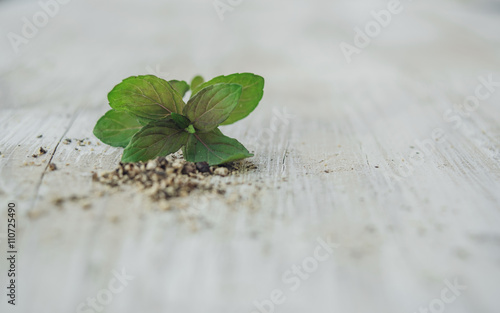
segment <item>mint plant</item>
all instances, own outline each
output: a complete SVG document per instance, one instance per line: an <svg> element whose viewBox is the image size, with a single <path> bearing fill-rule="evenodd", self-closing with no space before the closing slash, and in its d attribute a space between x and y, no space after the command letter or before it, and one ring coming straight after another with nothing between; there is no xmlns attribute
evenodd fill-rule
<svg viewBox="0 0 500 313"><path fill-rule="evenodd" d="M217 126L231 124L248 116L257 106L263 96L264 78L250 73L243 73L216 77L206 83L201 76L196 76L190 83L176 80L167 81L152 75L130 77L125 79L108 94L109 105L113 108L99 119L93 131L95 136L108 145L125 148L122 157L122 162L132 162L145 161L176 152L181 149L186 160L192 162L206 162L210 165L217 165L253 156L242 144L235 139L225 136ZM189 90L193 91L186 105L183 99Z"/></svg>

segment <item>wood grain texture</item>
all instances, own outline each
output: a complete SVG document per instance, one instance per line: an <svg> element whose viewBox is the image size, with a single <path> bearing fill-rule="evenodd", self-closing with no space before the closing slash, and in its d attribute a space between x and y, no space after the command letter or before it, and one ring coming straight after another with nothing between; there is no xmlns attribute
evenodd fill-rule
<svg viewBox="0 0 500 313"><path fill-rule="evenodd" d="M455 113L467 97L474 95L481 76L500 81L500 12L496 1L403 2L404 10L348 65L339 49L340 41L353 42L354 27L363 27L371 19L369 11L387 8L387 1L328 2L324 1L246 1L225 14L225 21L220 21L211 1L193 0L172 3L92 0L70 2L16 54L5 37L0 43L0 197L1 213L0 234L5 235L6 202L13 199L18 205L19 282L17 311L6 305L5 295L0 296L2 312L85 312L79 305L107 289L114 272L124 270L135 278L104 307L104 312L258 312L254 301L261 303L276 289L282 290L287 300L275 307L273 312L414 312L440 298L447 280L459 279L468 289L446 306L446 312L497 312L500 283L500 87L496 89L467 116ZM213 177L214 183L231 181L224 196L201 192L169 202L169 211L132 185L115 190L92 181L92 172L115 169L123 150L100 144L91 132L96 121L108 108L105 94L124 77L152 73L166 78L187 80L200 73L207 77L247 71L266 77L265 95L259 107L245 120L223 128L224 133L239 140L256 155L249 160L257 167L228 177ZM22 16L32 17L41 7L34 1L4 1L0 3L1 34L22 31ZM292 267L313 256L320 238L336 243L332 254L292 291L292 283L283 280ZM0 262L2 282L8 265L3 247ZM48 154L33 158L39 147L47 148ZM437 128L444 136L440 141L433 138ZM91 144L80 146L77 139L86 139ZM57 165L57 171L49 171L49 161Z"/></svg>

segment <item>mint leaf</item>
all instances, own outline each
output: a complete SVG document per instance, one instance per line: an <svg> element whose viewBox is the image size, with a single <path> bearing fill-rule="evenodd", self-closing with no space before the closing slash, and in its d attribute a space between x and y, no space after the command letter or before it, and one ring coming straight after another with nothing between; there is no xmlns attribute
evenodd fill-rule
<svg viewBox="0 0 500 313"><path fill-rule="evenodd" d="M162 120L154 121L145 126L133 136L130 142L124 151L122 158L122 162L131 162L146 161L159 156L164 156L176 152L185 144L189 134L182 129L179 129L173 120L169 118Z"/></svg>
<svg viewBox="0 0 500 313"><path fill-rule="evenodd" d="M244 146L235 139L225 136L217 128L212 131L207 133L200 133L190 134L185 147L183 148L184 157L187 161L194 162L208 162L209 165L217 165L253 156Z"/></svg>
<svg viewBox="0 0 500 313"><path fill-rule="evenodd" d="M204 79L203 77L198 75L193 78L191 82L191 90L195 90L197 87L203 83L204 83Z"/></svg>
<svg viewBox="0 0 500 313"><path fill-rule="evenodd" d="M170 80L169 82L170 84L181 96L182 97L189 91L190 87L188 83L184 81L174 80Z"/></svg>
<svg viewBox="0 0 500 313"><path fill-rule="evenodd" d="M184 108L184 114L192 123L195 128L196 129L202 132L207 132L212 130L227 119L236 106L241 95L242 87L236 84L216 84L204 88L188 101L188 103Z"/></svg>
<svg viewBox="0 0 500 313"><path fill-rule="evenodd" d="M127 112L123 111L110 110L99 119L94 128L93 132L96 137L104 143L116 147L126 147L133 135L139 131L143 126L137 117Z"/></svg>
<svg viewBox="0 0 500 313"><path fill-rule="evenodd" d="M238 104L227 119L221 125L225 125L231 124L249 115L257 106L263 96L264 80L262 77L251 73L242 73L240 74L234 74L226 76L218 76L209 81L195 87L192 87L192 97L193 97L204 88L219 83L232 83L241 85L243 89Z"/></svg>
<svg viewBox="0 0 500 313"><path fill-rule="evenodd" d="M176 124L179 128L183 129L187 128L190 124L190 120L188 119L184 116L176 113L172 113L171 116L172 119Z"/></svg>
<svg viewBox="0 0 500 313"><path fill-rule="evenodd" d="M180 94L166 81L153 75L147 75L143 76L133 76L123 80L120 84L116 85L108 95L108 99L111 107L117 110L123 110L134 114L140 117L157 120L167 117L173 112L180 113L185 105Z"/></svg>

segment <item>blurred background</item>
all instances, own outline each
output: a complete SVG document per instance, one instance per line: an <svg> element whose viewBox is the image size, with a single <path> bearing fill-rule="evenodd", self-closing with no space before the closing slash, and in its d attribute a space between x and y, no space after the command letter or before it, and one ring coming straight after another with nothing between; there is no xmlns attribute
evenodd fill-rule
<svg viewBox="0 0 500 313"><path fill-rule="evenodd" d="M340 48L342 42L353 44L355 27L364 28L373 18L370 12L387 9L388 1L297 1L234 1L232 5L225 1L201 0L171 1L89 1L65 0L67 4L59 4L47 22L38 16L43 27L38 27L32 38L27 38L14 45L8 34L13 33L22 37L23 28L42 8L38 1L18 0L2 0L0 4L1 33L0 48L0 75L1 106L10 108L52 106L55 99L66 99L64 106L97 106L106 101L101 96L126 76L155 72L163 77L188 80L198 73L211 77L219 74L248 71L260 73L286 97L314 98L308 105L320 105L320 94L336 88L336 83L347 80L379 80L402 71L409 77L418 77L419 73L446 75L466 74L471 69L488 71L494 67L498 68L500 38L497 27L500 16L500 0L456 1L400 1L403 12L392 16L392 20L362 52L353 56L349 65Z"/></svg>

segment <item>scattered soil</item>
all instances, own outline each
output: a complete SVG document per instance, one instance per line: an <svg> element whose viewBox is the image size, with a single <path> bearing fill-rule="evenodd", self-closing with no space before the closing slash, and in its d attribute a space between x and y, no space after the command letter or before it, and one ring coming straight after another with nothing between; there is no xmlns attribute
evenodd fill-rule
<svg viewBox="0 0 500 313"><path fill-rule="evenodd" d="M84 138L86 139L76 139L77 144L80 146L84 146L91 145L91 142L87 139L89 138Z"/></svg>
<svg viewBox="0 0 500 313"><path fill-rule="evenodd" d="M203 190L223 195L226 192L224 184L230 184L231 182L221 182L221 180L212 180L209 176L218 176L225 177L243 169L251 169L256 168L255 165L247 161L229 164L222 166L210 166L204 162L195 163L187 162L178 155L173 154L166 157L161 157L147 162L129 163L120 163L118 168L111 172L99 173L101 174L93 173L93 180L114 187L126 184L133 184L157 201L177 197L184 197L196 190Z"/></svg>
<svg viewBox="0 0 500 313"><path fill-rule="evenodd" d="M68 145L72 143L74 140L76 143L76 145L81 146L87 146L92 145L92 143L89 139L89 138L80 139L72 138L74 139L66 138L62 141L63 144ZM78 150L77 148L74 149ZM100 144L98 143L97 143L98 145Z"/></svg>
<svg viewBox="0 0 500 313"><path fill-rule="evenodd" d="M36 163L32 161L28 162L24 162L23 165L24 166L42 166L45 161L46 163L46 160L42 160L42 163Z"/></svg>
<svg viewBox="0 0 500 313"><path fill-rule="evenodd" d="M50 171L54 171L57 170L57 167L55 163L50 163L49 165L49 169Z"/></svg>
<svg viewBox="0 0 500 313"><path fill-rule="evenodd" d="M81 206L85 209L90 209L91 205L88 201L89 196L79 195L74 194L66 197L58 197L53 199L52 202L60 209L64 208L63 207L64 203L69 202L73 204L78 203L76 202L81 202Z"/></svg>

